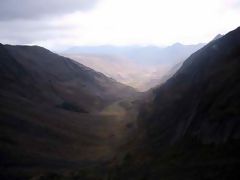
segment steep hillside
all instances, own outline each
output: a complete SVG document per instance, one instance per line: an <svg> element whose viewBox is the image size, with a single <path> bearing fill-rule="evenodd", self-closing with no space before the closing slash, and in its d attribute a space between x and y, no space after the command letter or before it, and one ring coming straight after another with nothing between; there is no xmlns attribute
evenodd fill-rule
<svg viewBox="0 0 240 180"><path fill-rule="evenodd" d="M134 98L138 93L132 88L124 85L74 61L60 56L40 47L18 46L0 45L0 81L1 85L0 92L0 129L1 133L0 138L0 179L31 179L32 176L36 176L50 172L65 172L83 167L100 166L114 158L120 146L126 143L124 137L128 132L126 125L130 119L128 114L120 116L117 114L105 114L101 111L107 112L108 107L122 101L126 98ZM126 107L118 105L122 111L126 111Z"/></svg>
<svg viewBox="0 0 240 180"><path fill-rule="evenodd" d="M13 96L13 95L33 101L39 104L45 103L61 107L69 106L79 107L79 109L85 109L85 111L90 111L94 110L119 99L131 96L135 93L134 89L119 83L101 74L70 59L62 57L43 48L35 46L36 47L20 46L5 46L1 45L1 75L0 83L4 85L1 89L1 95L8 95Z"/></svg>
<svg viewBox="0 0 240 180"><path fill-rule="evenodd" d="M239 138L238 131L235 125L238 121L235 117L238 117L239 104L237 100L239 97L239 77L240 39L240 28L223 37L210 43L200 50L188 58L178 72L163 85L159 88L155 90L155 97L152 106L152 110L148 113L149 117L143 121L147 124L156 128L165 129L163 125L167 125L168 133L174 136L167 140L173 144L174 143L189 133L194 136L205 142L210 142L219 143L224 142L233 137ZM216 131L219 127L214 123L221 123L224 127L226 122L233 124L223 131ZM172 134L169 130L173 130ZM234 130L230 127L235 127Z"/></svg>
<svg viewBox="0 0 240 180"><path fill-rule="evenodd" d="M181 180L192 179L196 180L209 179L239 179L240 155L240 79L240 27L224 36L214 40L204 47L189 57L183 64L179 71L163 85L155 89L146 99L146 103L143 104L138 123L139 127L137 135L138 141L132 146L119 174L117 179L128 177L124 179L162 179Z"/></svg>

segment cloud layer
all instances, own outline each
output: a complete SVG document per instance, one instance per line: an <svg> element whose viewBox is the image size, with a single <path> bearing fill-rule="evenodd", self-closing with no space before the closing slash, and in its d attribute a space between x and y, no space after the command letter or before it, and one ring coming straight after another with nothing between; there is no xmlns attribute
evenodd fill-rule
<svg viewBox="0 0 240 180"><path fill-rule="evenodd" d="M106 44L119 45L169 45L178 42L185 44L193 44L201 42L207 42L220 33L224 34L233 29L239 26L240 8L239 0L177 0L0 0L0 43L9 44L35 44L47 47L53 50L66 48L79 45L102 45Z"/></svg>
<svg viewBox="0 0 240 180"><path fill-rule="evenodd" d="M87 10L93 6L96 2L96 0L1 0L0 3L0 20L24 19L40 18L43 17L55 15L62 15L67 13L71 13L75 11L82 10Z"/></svg>

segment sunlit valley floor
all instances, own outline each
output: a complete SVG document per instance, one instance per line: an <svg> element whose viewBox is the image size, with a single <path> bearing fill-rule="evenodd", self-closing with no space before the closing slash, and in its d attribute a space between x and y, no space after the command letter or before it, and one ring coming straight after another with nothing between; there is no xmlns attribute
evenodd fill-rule
<svg viewBox="0 0 240 180"><path fill-rule="evenodd" d="M0 71L1 75L0 102L0 179L45 180L59 179L100 180L149 180L164 179L171 180L234 179L239 179L240 155L240 73L240 29L239 28L222 37L218 37L206 45L200 45L188 47L178 44L162 49L154 47L139 47L123 49L114 47L95 47L102 50L97 54L93 48L84 53L81 47L77 47L63 53L64 57L37 46L13 46L0 44ZM153 58L145 64L136 65L136 60L145 62L148 53L153 53ZM153 59L161 55L168 61ZM171 58L175 59L172 63L168 62ZM125 57L119 57L120 52ZM106 54L106 51L115 53Z"/></svg>

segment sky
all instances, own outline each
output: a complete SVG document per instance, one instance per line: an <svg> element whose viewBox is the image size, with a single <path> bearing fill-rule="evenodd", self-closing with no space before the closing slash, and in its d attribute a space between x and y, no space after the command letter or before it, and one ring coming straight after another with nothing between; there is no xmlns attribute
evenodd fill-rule
<svg viewBox="0 0 240 180"><path fill-rule="evenodd" d="M50 0L43 0L39 1L27 0L0 0L0 43L7 44L24 44L31 45L36 44L54 50L60 50L69 48L73 46L79 46L86 45L90 46L105 45L116 45L120 46L131 45L149 45L166 46L179 42L185 44L205 43L211 40L218 34L224 34L240 26L240 0Z"/></svg>

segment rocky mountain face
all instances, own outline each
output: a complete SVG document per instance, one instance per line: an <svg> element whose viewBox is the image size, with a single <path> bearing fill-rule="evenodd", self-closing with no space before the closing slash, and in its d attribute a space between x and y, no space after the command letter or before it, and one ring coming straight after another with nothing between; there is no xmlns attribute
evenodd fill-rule
<svg viewBox="0 0 240 180"><path fill-rule="evenodd" d="M238 179L240 175L237 167L240 167L240 86L240 27L224 36L214 40L192 55L185 61L180 69L165 83L149 92L145 103L143 103L138 122L139 127L137 135L137 141L135 145L131 147L126 159L122 166L120 178L129 177L125 179L165 179L178 180L193 179L197 180L208 179Z"/></svg>

